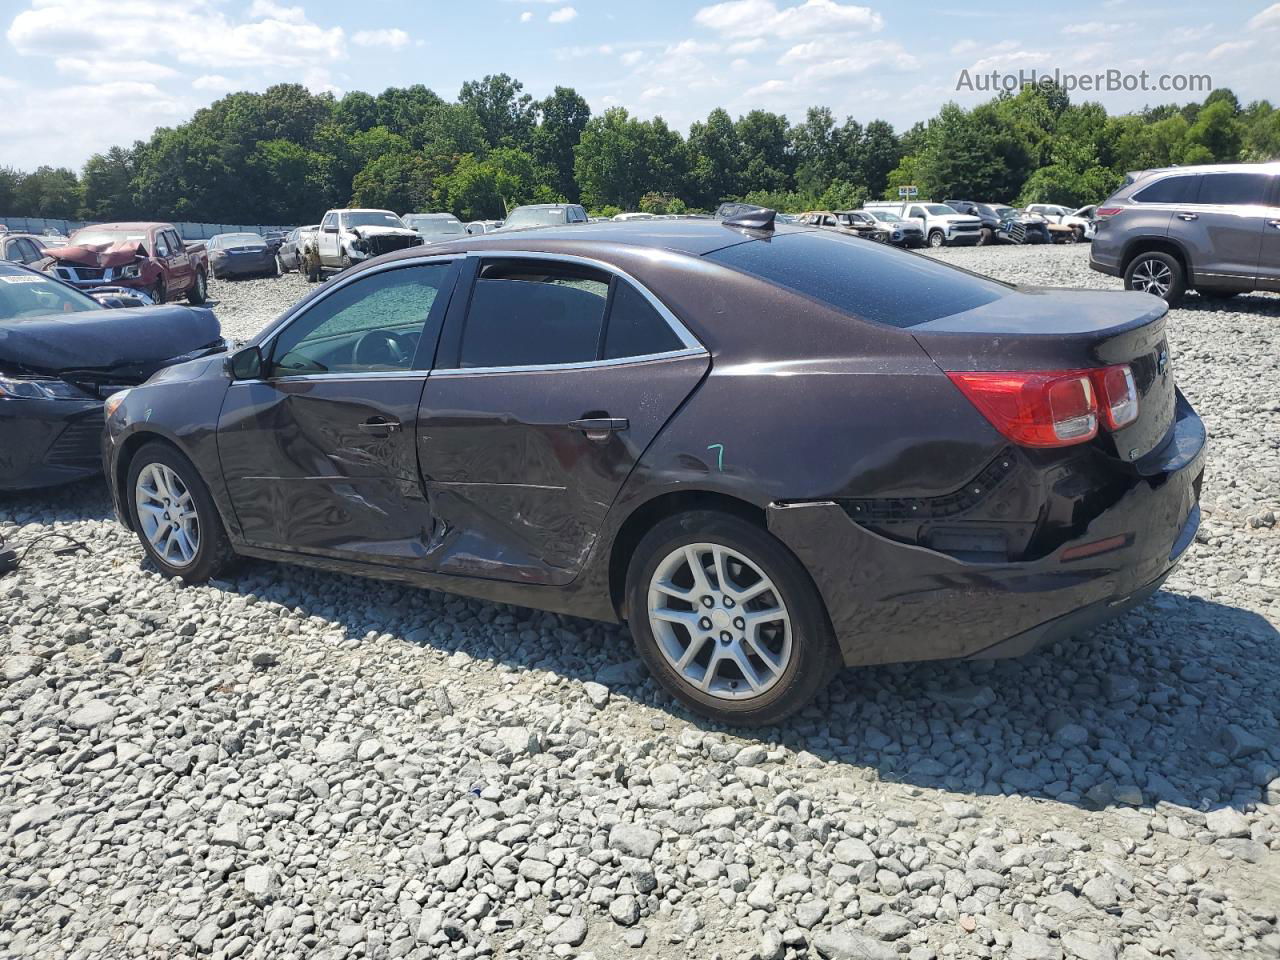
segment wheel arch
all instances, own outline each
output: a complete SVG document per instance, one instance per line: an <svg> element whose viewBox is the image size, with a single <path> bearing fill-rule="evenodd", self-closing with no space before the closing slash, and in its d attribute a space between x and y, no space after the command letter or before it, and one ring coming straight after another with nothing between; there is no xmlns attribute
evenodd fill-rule
<svg viewBox="0 0 1280 960"><path fill-rule="evenodd" d="M621 620L626 620L626 580L635 549L648 531L668 517L693 510L716 510L739 517L767 532L766 514L764 509L750 502L719 491L681 489L660 494L638 505L627 517L614 537L610 549L608 573L609 598L612 606Z"/></svg>
<svg viewBox="0 0 1280 960"><path fill-rule="evenodd" d="M1120 272L1122 277L1134 259L1141 254L1153 252L1160 252L1175 257L1182 267L1188 288L1193 286L1194 275L1191 260L1181 243L1169 237L1142 236L1132 239L1125 248L1120 265Z"/></svg>

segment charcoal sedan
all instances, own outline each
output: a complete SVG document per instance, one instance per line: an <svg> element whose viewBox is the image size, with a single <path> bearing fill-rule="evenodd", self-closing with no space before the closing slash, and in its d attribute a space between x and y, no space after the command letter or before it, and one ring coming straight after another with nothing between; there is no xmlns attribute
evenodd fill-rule
<svg viewBox="0 0 1280 960"><path fill-rule="evenodd" d="M627 624L650 671L689 707L733 724L774 724L812 699L840 665L1017 654L1124 610L1156 590L1195 536L1206 431L1173 382L1162 301L1137 293L1016 289L905 251L807 227L775 226L770 211L749 210L730 220L612 222L490 234L384 255L314 292L229 358L181 364L110 400L105 445L117 511L159 571L194 583L217 575L236 554L306 564Z"/></svg>
<svg viewBox="0 0 1280 960"><path fill-rule="evenodd" d="M144 306L133 309L108 309L141 302L141 294L126 290L110 295L95 290L102 302L49 275L12 264L0 263L0 492L57 485L100 473L104 398L119 389L142 382L164 364L224 349L218 322L209 310L178 305Z"/></svg>
<svg viewBox="0 0 1280 960"><path fill-rule="evenodd" d="M237 276L277 275L280 271L276 255L276 248L261 236L255 233L227 233L215 235L207 244L211 273L216 280Z"/></svg>

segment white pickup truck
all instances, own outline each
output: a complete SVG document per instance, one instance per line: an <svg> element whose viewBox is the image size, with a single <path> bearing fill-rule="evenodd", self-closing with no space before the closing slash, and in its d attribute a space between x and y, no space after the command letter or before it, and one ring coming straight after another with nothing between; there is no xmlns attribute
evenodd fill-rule
<svg viewBox="0 0 1280 960"><path fill-rule="evenodd" d="M422 236L403 222L399 216L389 210L369 209L336 209L327 211L316 234L320 270L341 270L361 261L392 251L420 245L424 242Z"/></svg>
<svg viewBox="0 0 1280 960"><path fill-rule="evenodd" d="M941 247L945 245L977 245L981 238L981 221L978 217L960 213L943 203L885 201L865 204L863 208L869 211L887 210L905 219L915 219L923 225L925 241L930 247Z"/></svg>

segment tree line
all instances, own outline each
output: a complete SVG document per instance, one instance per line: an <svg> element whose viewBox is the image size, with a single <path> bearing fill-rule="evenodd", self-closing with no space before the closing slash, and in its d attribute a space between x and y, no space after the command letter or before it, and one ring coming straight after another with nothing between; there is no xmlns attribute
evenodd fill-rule
<svg viewBox="0 0 1280 960"><path fill-rule="evenodd" d="M776 113L756 109L735 119L718 107L684 136L659 117L644 120L617 106L593 117L585 98L566 86L537 101L506 73L466 82L453 102L420 84L380 93L314 94L299 84L278 84L261 93L233 93L200 110L188 122L91 157L80 172L46 165L28 173L0 167L0 211L14 215L102 220L153 219L212 222L313 223L324 209L351 204L414 212L449 210L464 220L502 217L516 203L580 201L595 213L709 211L724 200L743 199L785 210L853 207L912 183L924 198L960 197L1021 203L1046 202L1075 206L1102 200L1128 171L1158 166L1280 158L1280 110L1263 100L1243 105L1229 89L1216 90L1200 103L1157 106L1111 117L1097 102L1074 103L1056 87L1028 87L968 109L949 102L934 117L898 134L885 120L839 122L829 108L814 107L796 124Z"/></svg>

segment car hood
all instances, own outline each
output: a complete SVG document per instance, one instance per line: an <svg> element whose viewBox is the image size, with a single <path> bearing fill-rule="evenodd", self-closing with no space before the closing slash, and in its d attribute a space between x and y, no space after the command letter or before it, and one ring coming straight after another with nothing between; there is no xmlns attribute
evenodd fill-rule
<svg viewBox="0 0 1280 960"><path fill-rule="evenodd" d="M363 237L386 236L398 236L417 237L417 232L411 229L379 226L357 226L359 227L348 228L347 232Z"/></svg>
<svg viewBox="0 0 1280 960"><path fill-rule="evenodd" d="M101 267L116 267L130 264L138 257L147 255L143 244L123 242L115 244L77 245L46 249L46 255L55 261L82 266Z"/></svg>
<svg viewBox="0 0 1280 960"><path fill-rule="evenodd" d="M935 218L948 223L966 224L970 223L977 224L981 224L981 219L976 216L965 214L951 214L947 215L940 215Z"/></svg>
<svg viewBox="0 0 1280 960"><path fill-rule="evenodd" d="M165 365L222 347L220 324L210 309L173 305L145 307L114 309L0 321L0 366L34 374L61 375L72 371L108 375L116 382L140 382Z"/></svg>

